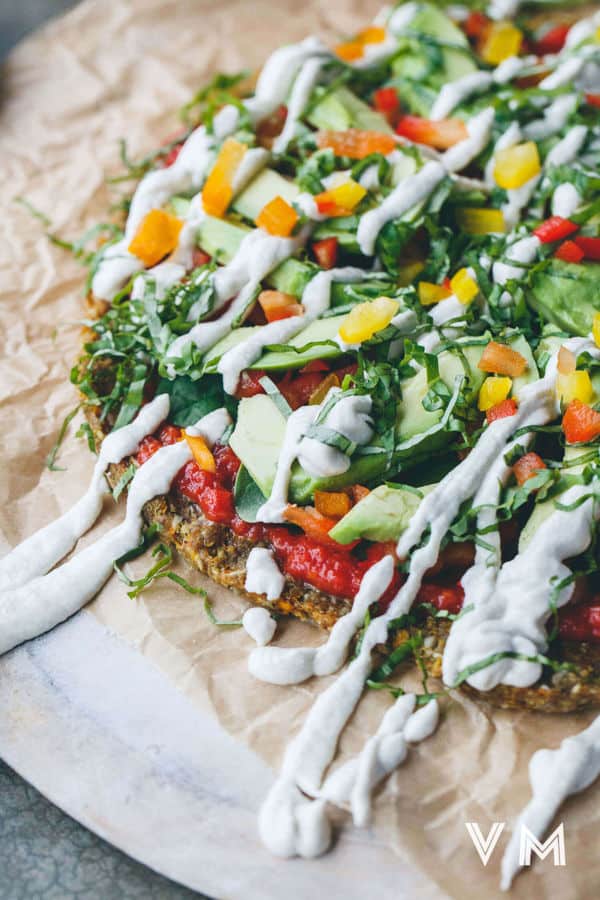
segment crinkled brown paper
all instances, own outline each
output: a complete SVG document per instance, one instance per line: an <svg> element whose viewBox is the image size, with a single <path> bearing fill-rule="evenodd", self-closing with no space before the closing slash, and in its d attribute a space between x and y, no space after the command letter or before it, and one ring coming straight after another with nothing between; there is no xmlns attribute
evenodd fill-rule
<svg viewBox="0 0 600 900"><path fill-rule="evenodd" d="M257 67L276 46L317 32L327 39L364 25L378 9L377 3L346 0L223 2L136 0L128 2L86 2L17 48L4 67L0 113L0 229L1 358L0 365L1 438L4 448L0 482L1 553L67 508L82 494L92 470L93 458L72 432L58 461L67 471L49 472L43 464L63 417L77 399L67 377L78 347L84 275L78 263L45 239L43 226L13 200L20 194L51 218L54 231L73 237L105 217L108 204L118 198L104 184L105 175L118 171L117 138L126 135L132 155L146 153L179 127L173 111L216 71ZM499 897L499 865L511 822L529 798L527 763L535 748L557 746L563 737L582 728L591 716L547 717L533 714L495 712L460 697L444 702L443 720L435 736L413 749L406 764L391 778L377 800L375 826L383 855L395 853L422 871L423 885L461 899ZM220 632L207 623L200 602L163 581L132 602L114 577L91 606L92 613L155 662L194 702L213 711L224 727L278 768L287 737L298 728L314 696L329 679L292 688L263 685L251 679L245 667L251 641L242 631ZM564 806L567 868L553 868L550 857L517 880L512 896L570 899L596 897L600 890L598 841L600 788L598 784ZM372 693L365 697L342 739L342 754L356 752L378 723L390 698ZM487 868L483 867L465 830L465 821L478 821L485 836L495 820L509 823ZM300 623L280 622L276 639L280 644L318 643L324 635ZM239 597L206 584L221 618L238 618L245 607ZM109 502L105 516L84 543L116 522L123 513ZM370 873L368 895L377 895L377 871ZM147 561L138 561L132 569L142 573Z"/></svg>

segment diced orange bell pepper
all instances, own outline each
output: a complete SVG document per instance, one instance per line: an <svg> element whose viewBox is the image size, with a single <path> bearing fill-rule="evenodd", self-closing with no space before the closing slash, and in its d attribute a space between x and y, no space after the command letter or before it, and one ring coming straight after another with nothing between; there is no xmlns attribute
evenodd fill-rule
<svg viewBox="0 0 600 900"><path fill-rule="evenodd" d="M263 290L258 297L258 301L269 323L291 317L303 315L304 311L303 306L299 303L294 295L275 290Z"/></svg>
<svg viewBox="0 0 600 900"><path fill-rule="evenodd" d="M590 406L578 400L573 400L568 406L563 416L562 427L567 443L571 444L591 441L600 435L600 414Z"/></svg>
<svg viewBox="0 0 600 900"><path fill-rule="evenodd" d="M332 149L336 156L343 156L353 159L361 159L373 153L379 153L386 155L392 152L397 146L395 139L389 134L356 129L348 129L344 131L318 131L316 137L317 144L320 149Z"/></svg>
<svg viewBox="0 0 600 900"><path fill-rule="evenodd" d="M317 208L320 213L329 217L340 217L349 215L367 193L366 189L350 178L349 180L318 194L314 198Z"/></svg>
<svg viewBox="0 0 600 900"><path fill-rule="evenodd" d="M136 234L128 247L129 252L139 258L146 267L152 267L176 248L180 232L183 225L182 221L169 213L159 209L152 209L144 218Z"/></svg>
<svg viewBox="0 0 600 900"><path fill-rule="evenodd" d="M541 470L547 468L541 457L536 452L529 452L521 457L513 466L513 472L519 486L521 486L528 480L533 477Z"/></svg>
<svg viewBox="0 0 600 900"><path fill-rule="evenodd" d="M299 220L299 216L295 209L285 199L278 195L266 204L259 214L256 220L256 224L270 234L275 236L286 237L290 236Z"/></svg>
<svg viewBox="0 0 600 900"><path fill-rule="evenodd" d="M283 516L286 522L296 525L302 529L306 535L323 544L339 547L339 545L333 538L329 537L329 531L333 528L337 521L337 519L324 516L311 507L301 507L291 504L285 508Z"/></svg>
<svg viewBox="0 0 600 900"><path fill-rule="evenodd" d="M537 146L532 140L498 151L495 156L493 173L495 181L502 189L517 189L523 185L541 172L541 165Z"/></svg>
<svg viewBox="0 0 600 900"><path fill-rule="evenodd" d="M364 29L360 32L352 39L335 46L334 51L338 57L348 62L351 62L361 58L364 54L365 45L369 44L380 43L384 41L386 37L386 32L384 28L376 26L371 26Z"/></svg>
<svg viewBox="0 0 600 900"><path fill-rule="evenodd" d="M200 436L191 435L185 432L185 439L191 450L195 461L201 470L214 473L216 469L215 459L204 438Z"/></svg>
<svg viewBox="0 0 600 900"><path fill-rule="evenodd" d="M563 375L568 375L576 370L576 356L565 346L561 346L558 353L557 360L557 371Z"/></svg>
<svg viewBox="0 0 600 900"><path fill-rule="evenodd" d="M330 390L334 387L340 387L340 380L337 374L333 372L327 374L316 388L311 394L308 400L308 405L318 405L322 403Z"/></svg>
<svg viewBox="0 0 600 900"><path fill-rule="evenodd" d="M456 216L457 222L461 229L467 233L473 235L482 235L494 233L504 233L507 229L502 211L498 209L471 208L467 207L459 207L456 212Z"/></svg>
<svg viewBox="0 0 600 900"><path fill-rule="evenodd" d="M345 515L350 511L352 504L349 496L344 492L322 491L316 490L314 496L315 508L321 515L339 519Z"/></svg>
<svg viewBox="0 0 600 900"><path fill-rule="evenodd" d="M421 305L426 306L433 305L451 296L452 291L444 285L437 284L424 281L420 281L418 285L418 294Z"/></svg>
<svg viewBox="0 0 600 900"><path fill-rule="evenodd" d="M491 341L486 347L478 364L478 368L488 373L510 376L512 378L522 375L528 366L527 360L519 353L510 347L495 341Z"/></svg>
<svg viewBox="0 0 600 900"><path fill-rule="evenodd" d="M485 61L492 65L497 65L509 57L519 54L523 37L522 31L511 23L506 21L494 23L486 30L480 48L480 54Z"/></svg>
<svg viewBox="0 0 600 900"><path fill-rule="evenodd" d="M460 119L454 118L435 121L413 115L404 115L400 119L396 129L396 133L408 140L433 147L439 150L447 150L468 137L467 125Z"/></svg>
<svg viewBox="0 0 600 900"><path fill-rule="evenodd" d="M386 38L386 29L380 26L371 25L365 28L358 33L357 38L362 44L375 44L384 42Z"/></svg>
<svg viewBox="0 0 600 900"><path fill-rule="evenodd" d="M233 197L233 182L235 173L241 162L247 150L247 145L239 142L232 138L227 138L222 145L216 160L207 178L202 191L202 201L205 212L210 215L219 218L224 215Z"/></svg>

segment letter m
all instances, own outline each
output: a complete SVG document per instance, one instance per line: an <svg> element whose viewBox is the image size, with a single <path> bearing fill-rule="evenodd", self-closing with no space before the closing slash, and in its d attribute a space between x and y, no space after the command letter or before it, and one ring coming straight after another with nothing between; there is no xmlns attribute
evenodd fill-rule
<svg viewBox="0 0 600 900"><path fill-rule="evenodd" d="M566 856L564 836L564 826L561 822L544 843L537 839L524 824L521 827L519 862L520 866L527 866L531 864L531 856L532 850L542 861L552 850L553 856L554 866L566 866Z"/></svg>

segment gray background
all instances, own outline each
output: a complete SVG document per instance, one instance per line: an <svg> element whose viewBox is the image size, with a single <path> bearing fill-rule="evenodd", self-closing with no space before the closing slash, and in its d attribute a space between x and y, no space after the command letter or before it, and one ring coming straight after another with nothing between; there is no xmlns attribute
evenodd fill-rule
<svg viewBox="0 0 600 900"><path fill-rule="evenodd" d="M199 899L200 895L175 885L127 857L62 813L0 760L0 900L104 900L178 900ZM45 20L76 4L72 0L0 0L0 58L4 56L13 44Z"/></svg>

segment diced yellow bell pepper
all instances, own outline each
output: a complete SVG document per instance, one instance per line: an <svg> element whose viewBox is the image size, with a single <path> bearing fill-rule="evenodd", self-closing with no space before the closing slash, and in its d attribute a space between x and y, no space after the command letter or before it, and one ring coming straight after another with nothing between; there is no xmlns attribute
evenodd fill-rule
<svg viewBox="0 0 600 900"><path fill-rule="evenodd" d="M181 220L169 213L160 209L152 209L144 218L137 232L128 247L129 252L139 258L146 267L152 267L176 248L183 224Z"/></svg>
<svg viewBox="0 0 600 900"><path fill-rule="evenodd" d="M366 189L353 179L349 179L340 184L316 195L314 199L319 212L329 217L342 216L349 214L357 206L367 193Z"/></svg>
<svg viewBox="0 0 600 900"><path fill-rule="evenodd" d="M596 346L600 348L600 313L595 313L593 320L592 328L592 332L593 336Z"/></svg>
<svg viewBox="0 0 600 900"><path fill-rule="evenodd" d="M184 431L186 441L190 448L195 461L200 468L206 471L215 473L216 469L216 465L214 457L206 442L203 437L199 436L191 435Z"/></svg>
<svg viewBox="0 0 600 900"><path fill-rule="evenodd" d="M558 373L556 380L556 389L558 397L563 404L567 405L574 400L578 400L584 403L589 404L594 396L594 392L589 373L584 370L577 370L567 374Z"/></svg>
<svg viewBox="0 0 600 900"><path fill-rule="evenodd" d="M478 407L480 411L486 411L504 400L509 396L512 386L512 379L504 376L492 376L485 379L480 390L478 398Z"/></svg>
<svg viewBox="0 0 600 900"><path fill-rule="evenodd" d="M481 57L490 65L497 65L509 57L518 55L523 38L523 32L511 23L505 21L495 23L490 27L480 48Z"/></svg>
<svg viewBox="0 0 600 900"><path fill-rule="evenodd" d="M505 221L502 211L498 209L494 209L472 208L465 207L457 209L456 214L457 222L463 231L469 234L476 235L495 233L504 233L506 229Z"/></svg>
<svg viewBox="0 0 600 900"><path fill-rule="evenodd" d="M202 201L205 212L210 215L219 218L224 215L233 197L233 181L235 173L241 162L247 150L247 145L239 142L232 138L227 138L222 145L216 160L207 178L202 191Z"/></svg>
<svg viewBox="0 0 600 900"><path fill-rule="evenodd" d="M537 146L532 140L498 151L495 156L494 163L494 179L501 188L508 189L517 189L541 172L541 165Z"/></svg>
<svg viewBox="0 0 600 900"><path fill-rule="evenodd" d="M452 291L443 285L428 282L424 281L420 281L418 285L418 294L420 303L424 306L429 306L437 303L451 296Z"/></svg>
<svg viewBox="0 0 600 900"><path fill-rule="evenodd" d="M299 216L295 209L281 196L277 195L263 207L256 219L256 224L272 235L282 237L287 237L291 234L299 219Z"/></svg>
<svg viewBox="0 0 600 900"><path fill-rule="evenodd" d="M399 307L398 301L385 297L380 297L370 301L359 304L352 309L340 326L339 335L344 342L350 344L358 344L371 338L374 334L387 326L397 312Z"/></svg>
<svg viewBox="0 0 600 900"><path fill-rule="evenodd" d="M466 268L462 268L455 273L450 282L451 291L461 303L467 305L476 297L479 292L479 288L475 279L471 276Z"/></svg>

